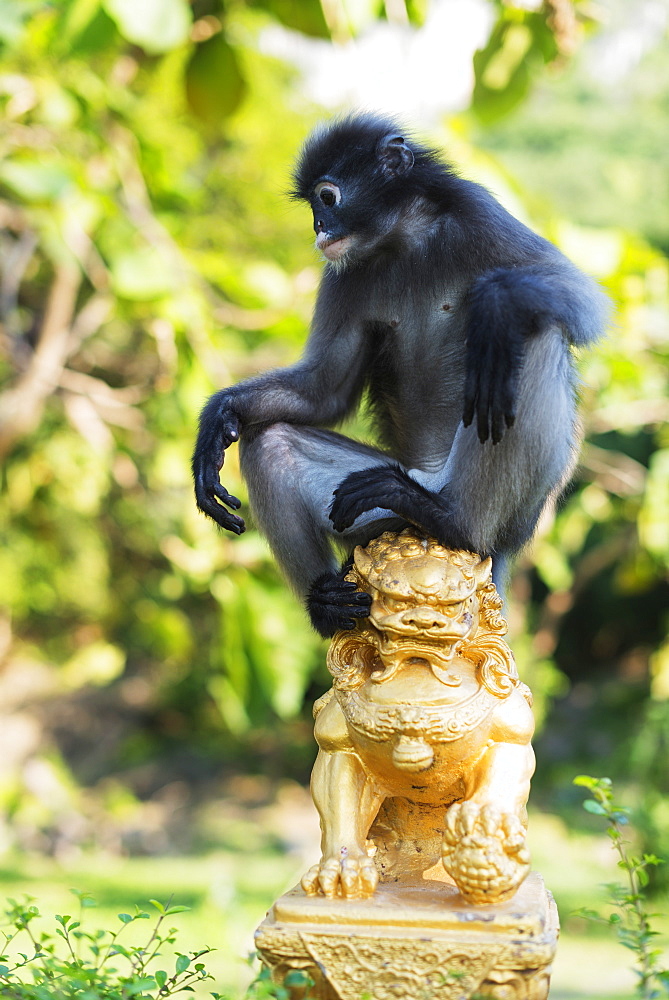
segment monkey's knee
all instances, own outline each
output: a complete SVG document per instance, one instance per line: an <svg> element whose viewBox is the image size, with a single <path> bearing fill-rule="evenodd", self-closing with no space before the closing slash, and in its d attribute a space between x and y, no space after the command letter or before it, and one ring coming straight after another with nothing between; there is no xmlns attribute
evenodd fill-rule
<svg viewBox="0 0 669 1000"><path fill-rule="evenodd" d="M271 424L248 429L244 431L240 444L240 467L244 476L251 475L260 464L264 470L281 472L283 468L283 463L288 460L295 445L296 428L284 421Z"/></svg>

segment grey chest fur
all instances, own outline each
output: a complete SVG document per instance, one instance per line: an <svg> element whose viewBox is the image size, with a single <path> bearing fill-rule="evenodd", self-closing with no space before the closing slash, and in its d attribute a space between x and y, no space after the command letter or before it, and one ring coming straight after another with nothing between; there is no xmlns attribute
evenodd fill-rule
<svg viewBox="0 0 669 1000"><path fill-rule="evenodd" d="M462 299L451 289L437 289L427 297L422 289L415 295L410 286L405 286L401 294L384 299L374 296L370 302L370 321L378 330L380 349L372 365L369 381L372 399L398 450L401 461L419 468L432 469L446 461L462 414L465 367L465 343Z"/></svg>

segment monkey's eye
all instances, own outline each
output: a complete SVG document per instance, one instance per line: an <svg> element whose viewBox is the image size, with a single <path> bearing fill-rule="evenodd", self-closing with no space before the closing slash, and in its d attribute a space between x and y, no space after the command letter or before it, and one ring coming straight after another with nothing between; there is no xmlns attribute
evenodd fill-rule
<svg viewBox="0 0 669 1000"><path fill-rule="evenodd" d="M341 201L341 192L339 188L330 182L320 182L315 189L315 196L328 208L338 205Z"/></svg>

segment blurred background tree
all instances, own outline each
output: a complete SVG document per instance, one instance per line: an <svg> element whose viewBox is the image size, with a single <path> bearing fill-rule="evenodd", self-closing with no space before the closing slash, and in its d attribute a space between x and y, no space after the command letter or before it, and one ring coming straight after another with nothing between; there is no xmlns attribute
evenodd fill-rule
<svg viewBox="0 0 669 1000"><path fill-rule="evenodd" d="M209 801L223 778L249 772L306 780L313 757L309 704L327 685L323 644L312 634L254 530L238 540L218 533L194 511L188 465L199 408L214 388L297 357L304 341L319 275L307 215L286 198L294 152L313 122L338 108L371 102L415 121L468 175L485 183L515 212L603 282L617 306L612 336L581 363L587 441L578 475L563 504L517 568L511 605L513 641L522 674L536 693L540 727L535 802L570 815L576 771L622 776L638 804L654 851L669 855L669 615L668 267L669 229L666 128L669 94L667 3L650 0L632 9L620 3L412 0L0 0L0 321L0 452L3 457L0 652L0 801L4 807L3 843L60 854L80 845L147 852L198 847L194 808ZM244 498L233 449L226 461L226 485Z"/></svg>

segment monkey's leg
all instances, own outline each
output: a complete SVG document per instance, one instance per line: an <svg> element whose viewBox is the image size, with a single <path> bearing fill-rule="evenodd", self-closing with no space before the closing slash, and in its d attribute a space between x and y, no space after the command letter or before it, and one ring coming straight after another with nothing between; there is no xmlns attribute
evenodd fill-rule
<svg viewBox="0 0 669 1000"><path fill-rule="evenodd" d="M530 539L544 507L560 492L573 466L576 438L572 372L567 350L557 330L552 330L529 341L522 371L515 423L498 443L480 441L475 427L458 427L448 459L441 472L427 473L412 468L408 473L398 465L370 467L352 472L338 488L331 509L331 518L338 531L355 529L381 499L399 516L414 524L449 547L466 549L493 557L493 574L496 584L501 583L508 558Z"/></svg>
<svg viewBox="0 0 669 1000"><path fill-rule="evenodd" d="M258 430L249 429L243 433L241 445L241 466L256 524L267 539L280 566L297 593L304 597L308 594L315 580L324 575L336 576L339 569L332 542L337 542L350 552L355 545L365 543L382 532L406 524L387 510L370 511L363 521L343 535L334 531L328 512L335 488L350 472L377 465L392 465L394 460L381 452L333 432L306 426L277 423Z"/></svg>
<svg viewBox="0 0 669 1000"><path fill-rule="evenodd" d="M450 523L455 530L466 535L473 550L482 553L504 556L517 552L531 537L544 507L555 500L573 470L578 435L574 399L573 371L567 349L558 331L550 330L529 341L521 375L515 423L497 444L479 442L475 427L459 426L439 487Z"/></svg>

